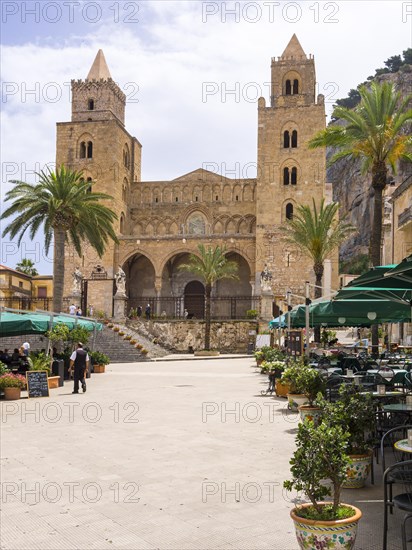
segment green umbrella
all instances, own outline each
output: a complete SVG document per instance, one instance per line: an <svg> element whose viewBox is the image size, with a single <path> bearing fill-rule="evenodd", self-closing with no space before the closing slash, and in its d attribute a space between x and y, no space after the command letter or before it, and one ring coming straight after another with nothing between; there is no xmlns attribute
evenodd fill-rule
<svg viewBox="0 0 412 550"><path fill-rule="evenodd" d="M16 313L8 311L0 312L0 332L1 336L9 336L29 334L44 334L50 327L51 316L44 313L29 312L21 313ZM93 331L95 327L98 331L102 330L103 325L94 321L72 316L60 315L53 317L52 326L56 326L59 322L66 325L71 329L78 325L84 327L89 331Z"/></svg>
<svg viewBox="0 0 412 550"><path fill-rule="evenodd" d="M331 326L335 327L342 326L369 326L376 323L408 321L410 318L410 308L408 304L395 304L391 301L387 300L372 300L326 300L314 301L309 308L310 326ZM292 309L290 313L291 317L291 326L295 328L305 327L305 305L299 305Z"/></svg>

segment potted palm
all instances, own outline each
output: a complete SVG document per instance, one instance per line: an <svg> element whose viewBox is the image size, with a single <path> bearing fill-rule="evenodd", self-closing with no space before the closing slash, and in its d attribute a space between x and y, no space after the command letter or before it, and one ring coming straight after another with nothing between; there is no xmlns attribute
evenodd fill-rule
<svg viewBox="0 0 412 550"><path fill-rule="evenodd" d="M51 358L43 352L38 353L31 353L29 357L29 361L30 365L29 371L47 371L49 389L54 389L59 387L59 376L50 376L51 372Z"/></svg>
<svg viewBox="0 0 412 550"><path fill-rule="evenodd" d="M26 379L21 375L8 372L0 376L0 389L4 391L4 395L6 400L15 400L20 399L21 394L21 390L26 387Z"/></svg>
<svg viewBox="0 0 412 550"><path fill-rule="evenodd" d="M339 390L339 398L336 402L332 403L322 400L321 405L325 415L329 418L329 422L333 425L340 425L348 432L348 446L347 450L350 460L347 470L347 477L344 483L344 488L358 488L363 487L370 471L372 459L373 430L375 415L371 394L359 393L354 385L347 386L343 385Z"/></svg>
<svg viewBox="0 0 412 550"><path fill-rule="evenodd" d="M105 371L105 366L109 364L110 362L110 358L105 354L101 352L97 351L92 351L94 352L90 352L90 357L92 362L93 368L93 372L96 373L104 373Z"/></svg>
<svg viewBox="0 0 412 550"><path fill-rule="evenodd" d="M300 423L296 440L297 448L290 462L292 479L284 482L284 487L289 491L294 490L301 491L306 495L310 502L297 506L291 510L290 514L295 524L295 529L299 547L303 550L322 548L330 550L350 550L354 547L358 524L362 514L358 508L341 502L341 492L343 483L345 479L349 459L346 453L348 436L343 427L336 425L330 425L326 416L316 428L312 421ZM333 496L331 501L323 500L329 496ZM330 480L330 485L325 485L325 480Z"/></svg>

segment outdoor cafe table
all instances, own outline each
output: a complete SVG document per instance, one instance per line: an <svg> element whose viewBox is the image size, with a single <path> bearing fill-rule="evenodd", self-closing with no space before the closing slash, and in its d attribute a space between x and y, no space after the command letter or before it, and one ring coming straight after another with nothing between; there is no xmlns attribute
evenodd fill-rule
<svg viewBox="0 0 412 550"><path fill-rule="evenodd" d="M412 413L412 405L410 404L399 403L397 404L392 404L384 405L382 409L386 412L407 412Z"/></svg>
<svg viewBox="0 0 412 550"><path fill-rule="evenodd" d="M366 392L361 392L361 394L369 394L374 398L396 397L404 397L404 393L400 391L387 391L383 394L380 393L376 391L370 392L364 391Z"/></svg>
<svg viewBox="0 0 412 550"><path fill-rule="evenodd" d="M408 453L412 453L412 445L411 447L408 443L408 439L404 439L396 442L394 444L395 449L399 450L400 451Z"/></svg>

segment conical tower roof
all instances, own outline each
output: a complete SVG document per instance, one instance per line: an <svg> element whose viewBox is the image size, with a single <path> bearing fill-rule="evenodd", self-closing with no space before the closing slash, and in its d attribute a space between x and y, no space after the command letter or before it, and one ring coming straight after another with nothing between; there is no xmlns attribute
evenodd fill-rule
<svg viewBox="0 0 412 550"><path fill-rule="evenodd" d="M299 59L303 57L306 58L306 55L295 33L290 40L281 57L284 58L292 58Z"/></svg>
<svg viewBox="0 0 412 550"><path fill-rule="evenodd" d="M103 51L100 48L89 72L86 80L94 80L92 79L98 80L102 79L106 80L111 79L110 71L107 65Z"/></svg>

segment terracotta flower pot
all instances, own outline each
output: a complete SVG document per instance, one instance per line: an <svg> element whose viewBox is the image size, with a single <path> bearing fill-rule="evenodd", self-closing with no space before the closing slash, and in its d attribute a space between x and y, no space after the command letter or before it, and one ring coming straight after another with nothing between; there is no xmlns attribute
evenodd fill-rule
<svg viewBox="0 0 412 550"><path fill-rule="evenodd" d="M280 379L276 379L275 388L276 395L279 397L287 397L287 395L290 391L290 385L287 383L282 383Z"/></svg>
<svg viewBox="0 0 412 550"><path fill-rule="evenodd" d="M21 388L17 387L5 387L4 390L5 400L16 400L20 399L21 395Z"/></svg>
<svg viewBox="0 0 412 550"><path fill-rule="evenodd" d="M94 373L105 373L105 365L101 365L95 364L93 368L94 369Z"/></svg>
<svg viewBox="0 0 412 550"><path fill-rule="evenodd" d="M354 546L356 538L358 523L362 516L362 512L356 507L346 504L343 505L353 508L354 514L352 517L342 520L330 521L312 520L299 517L296 513L297 510L310 506L310 504L305 504L291 510L290 515L294 522L297 540L300 548L303 550L323 548L330 550L351 550Z"/></svg>

